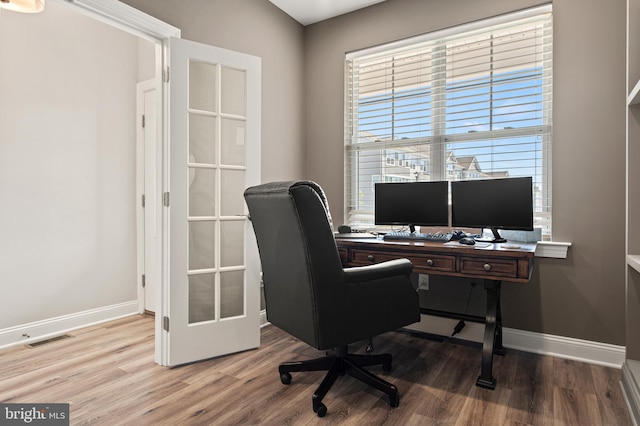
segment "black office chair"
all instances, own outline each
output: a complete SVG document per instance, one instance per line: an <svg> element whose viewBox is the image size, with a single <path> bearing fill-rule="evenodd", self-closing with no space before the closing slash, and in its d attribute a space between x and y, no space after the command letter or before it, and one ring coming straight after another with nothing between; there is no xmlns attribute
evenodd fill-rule
<svg viewBox="0 0 640 426"><path fill-rule="evenodd" d="M376 388L388 395L388 402L393 408L399 405L398 389L393 385L362 368L381 364L385 372L391 370L391 354L359 355L348 353L347 345L420 321L418 296L409 279L413 266L408 259L400 259L369 266L343 269L335 241L328 207L322 190L314 181L276 182L248 188L244 194L257 240L262 267L267 317L271 323L297 338L320 350L335 349L335 353L319 359L283 363L278 367L282 384L290 384L292 372L329 370L312 398L313 411L321 418L328 411L322 400L339 375L348 374Z"/></svg>

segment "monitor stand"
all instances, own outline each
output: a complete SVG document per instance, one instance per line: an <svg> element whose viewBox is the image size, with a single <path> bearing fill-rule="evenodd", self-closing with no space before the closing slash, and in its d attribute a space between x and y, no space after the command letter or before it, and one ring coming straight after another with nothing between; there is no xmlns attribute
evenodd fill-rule
<svg viewBox="0 0 640 426"><path fill-rule="evenodd" d="M508 241L506 239L501 237L497 229L495 228L489 228L492 232L494 237L493 239L489 238L475 238L475 241L480 242L500 243L504 243Z"/></svg>

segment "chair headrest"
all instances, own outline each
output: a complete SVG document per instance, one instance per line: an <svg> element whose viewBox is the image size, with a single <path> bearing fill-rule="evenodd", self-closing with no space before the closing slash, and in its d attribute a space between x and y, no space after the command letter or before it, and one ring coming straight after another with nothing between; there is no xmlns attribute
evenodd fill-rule
<svg viewBox="0 0 640 426"><path fill-rule="evenodd" d="M290 194L292 189L299 187L308 187L314 190L317 194L324 206L331 229L333 229L333 224L326 196L320 185L313 181L307 180L298 180L294 181L287 181L271 182L245 189L245 195L258 194L279 193L286 192Z"/></svg>

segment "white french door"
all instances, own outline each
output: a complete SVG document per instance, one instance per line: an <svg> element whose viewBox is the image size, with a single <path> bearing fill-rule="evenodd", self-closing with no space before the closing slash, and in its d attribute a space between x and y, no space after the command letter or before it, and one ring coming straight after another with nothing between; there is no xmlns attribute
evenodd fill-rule
<svg viewBox="0 0 640 426"><path fill-rule="evenodd" d="M260 82L261 64L259 58L182 39L171 38L169 44L169 157L168 162L169 188L164 201L168 213L169 239L165 243L165 256L169 266L163 286L162 327L162 351L161 364L173 366L257 347L260 339L259 330L259 259L243 196L244 189L260 182Z"/></svg>

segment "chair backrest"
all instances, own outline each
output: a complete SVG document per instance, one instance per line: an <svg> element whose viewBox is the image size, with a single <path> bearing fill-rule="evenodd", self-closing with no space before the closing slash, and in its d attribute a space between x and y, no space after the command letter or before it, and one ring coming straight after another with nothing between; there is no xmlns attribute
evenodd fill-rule
<svg viewBox="0 0 640 426"><path fill-rule="evenodd" d="M321 346L323 323L335 321L332 317L340 307L340 296L344 275L333 233L333 228L326 199L320 187L312 181L295 181L270 183L248 188L244 194L255 233L261 260L268 321L285 331L315 347Z"/></svg>

